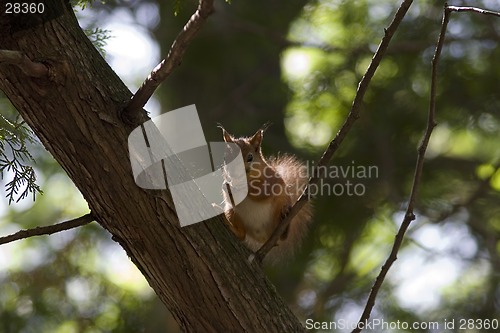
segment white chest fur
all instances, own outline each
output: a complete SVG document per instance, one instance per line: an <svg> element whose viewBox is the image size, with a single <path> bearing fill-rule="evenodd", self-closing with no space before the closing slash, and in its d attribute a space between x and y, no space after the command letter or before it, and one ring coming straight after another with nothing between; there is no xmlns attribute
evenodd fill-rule
<svg viewBox="0 0 500 333"><path fill-rule="evenodd" d="M268 234L272 229L274 225L273 221L274 213L271 201L255 201L248 197L234 208L235 211L242 221L247 232L247 235L262 243L266 241L268 237Z"/></svg>

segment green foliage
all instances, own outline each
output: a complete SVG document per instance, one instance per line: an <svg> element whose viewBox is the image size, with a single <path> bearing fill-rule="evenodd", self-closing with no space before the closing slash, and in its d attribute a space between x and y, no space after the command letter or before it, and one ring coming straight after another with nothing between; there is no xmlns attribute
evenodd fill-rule
<svg viewBox="0 0 500 333"><path fill-rule="evenodd" d="M218 121L236 135L250 134L267 121L275 123L264 136L264 154L292 153L315 162L344 121L359 82L399 2L388 0L323 0L274 2L262 1L234 1L230 7L220 3L219 15L212 15L186 54L181 66L161 86L157 96L166 111L196 102L208 141L217 141L221 136L215 125ZM434 320L442 324L445 318L497 318L500 311L500 207L500 172L498 168L500 129L498 82L500 63L491 60L500 58L498 19L467 13L453 13L439 67L436 128L430 142L414 221L377 300L372 318L412 322ZM332 320L358 319L376 275L389 252L406 206L414 170L416 149L425 127L429 100L430 64L441 23L442 2L419 1L414 3L393 40L366 94L360 118L332 161L333 165L374 165L380 170L377 178L356 180L367 188L364 196L322 195L314 199L315 217L303 246L293 259L276 268L267 268L270 278L301 319ZM162 307L156 317L142 312L133 318L134 311L153 308L151 296L142 298L141 294L115 285L116 277L102 270L101 250L113 243L97 228L89 226L69 236L68 246L54 246L51 241L27 242L17 253L28 261L28 250L48 254L35 269L28 263L13 265L8 274L0 277L0 307L9 311L0 313L0 323L15 323L18 330L42 322L49 331L130 331L164 314ZM165 56L173 40L191 14L180 0L174 2L176 17L172 17L172 3L151 1L159 8L162 19L159 26L153 31ZM55 202L69 202L66 207L73 207L73 201L59 195L68 189L50 183L51 191L37 201L27 217L11 210L5 221L15 221L22 217L36 225L42 223L34 216L45 216L50 223L64 214L50 209ZM92 312L65 288L67 284L88 286L99 308ZM31 273L39 271L50 277L54 266L59 269L53 282ZM25 312L30 299L37 311ZM477 1L474 6L492 5L492 1ZM54 167L48 163L43 166L44 171ZM56 191L55 198L46 198Z"/></svg>
<svg viewBox="0 0 500 333"><path fill-rule="evenodd" d="M11 179L5 184L6 194L10 205L13 201L18 201L32 194L34 201L36 193L41 193L41 189L36 182L36 176L33 168L25 163L35 162L25 145L28 143L34 143L33 135L31 131L19 118L14 121L11 121L2 115L0 115L0 175L2 180L6 177L8 173L12 174Z"/></svg>
<svg viewBox="0 0 500 333"><path fill-rule="evenodd" d="M499 64L486 60L498 58L500 50L498 37L493 26L498 25L498 18L486 18L472 13L452 15L439 68L437 107L438 126L430 142L418 204L417 220L412 225L407 238L415 242L405 242L398 261L390 274L378 299L377 315L388 321L437 319L465 317L494 318L499 311L499 299L490 285L498 285L498 265L494 264L500 257L496 244L500 244L500 235L496 229L500 193L497 182L500 133L499 95L497 87ZM327 220L333 226L314 233L323 239L329 234L344 234L336 244L340 249L350 237L354 240L347 250L335 250L335 242L330 252L317 251L311 267L328 260L330 256L343 258L348 264L339 270L308 270L307 280L310 286L300 290L305 294L325 289L313 306L304 306L303 310L318 319L328 320L336 313L344 313L346 297L364 302L365 297L352 296L357 281L352 278L343 290L333 285L354 275L369 286L389 252L398 223L402 220L401 209L405 208L413 173L415 152L425 126L429 100L430 64L439 32L443 4L415 3L396 35L375 76L365 97L361 118L346 139L334 163L343 164L347 159L379 166L381 179L366 182L367 194L360 198L318 198L316 219L322 221L329 212L335 217ZM289 135L296 146L320 154L342 124L351 106L357 85L368 65L395 6L392 1L315 1L308 5L291 26L288 38L294 45L286 50L282 61L285 79L291 91L285 119ZM418 302L408 305L396 295L401 286L420 279L434 283L426 274L437 274L439 268L428 268L440 260L456 270L441 273L451 276L444 292L434 291L435 301L424 311L419 310ZM464 246L454 246L431 242L420 234L439 233L442 242L452 237L451 231L459 233ZM408 262L422 269L400 279L390 277ZM493 258L489 265L473 254L482 252ZM470 253L453 255L438 252L437 248L447 248L456 253ZM481 180L491 176L491 181L481 186ZM466 275L468 280L466 287L462 281ZM330 209L323 209L322 204L330 205ZM424 255L429 263L420 262Z"/></svg>
<svg viewBox="0 0 500 333"><path fill-rule="evenodd" d="M0 263L0 333L21 332L139 332L144 329L154 332L159 332L158 326L165 322L164 310L157 304L153 293L140 273L128 259L124 252L96 222L83 227L48 236L34 237L0 246L0 256L8 258ZM38 154L44 170L44 179L43 186L50 189L25 210L13 207L1 213L0 224L0 235L5 235L16 230L51 224L88 213L88 205L81 195L61 169L56 167L56 162L45 155ZM159 307L158 320L153 319L146 323L143 319L151 316L151 310Z"/></svg>
<svg viewBox="0 0 500 333"><path fill-rule="evenodd" d="M111 38L109 30L103 29L96 27L92 29L84 29L84 31L87 36L91 41L96 48L101 54L101 55L105 56L106 53L104 47L106 46L107 42L108 39Z"/></svg>
<svg viewBox="0 0 500 333"><path fill-rule="evenodd" d="M89 27L83 28L84 33L85 33L92 43L100 53L104 58L106 54L104 47L106 46L108 38L111 38L110 31L105 29L100 28L96 26L96 21L90 23ZM95 0L73 0L71 3L73 8L80 7L81 12L87 8L91 8ZM107 2L104 0L99 0L100 3L104 4ZM75 12L78 11L74 8Z"/></svg>
<svg viewBox="0 0 500 333"><path fill-rule="evenodd" d="M71 3L73 7L78 6L83 10L87 8L88 7L92 7L93 4L95 0L72 0ZM101 3L106 3L106 1L104 0L100 0Z"/></svg>
<svg viewBox="0 0 500 333"><path fill-rule="evenodd" d="M278 9L269 2L236 2L224 8L225 15L210 17L213 25L203 30L203 37L191 45L181 67L160 87L162 107L166 111L196 102L208 137L213 140L221 136L212 124L218 122L237 135L249 135L269 119L275 124L264 135L264 154L293 153L315 163L339 129L351 107L358 83L365 71L399 2L374 0L314 0L301 2L285 2L291 7ZM499 226L500 172L495 163L499 156L500 101L497 88L500 64L491 60L500 58L498 28L499 19L470 13L453 13L439 67L436 128L430 142L416 209L417 220L412 223L399 257L389 274L372 317L388 321L407 320L412 322L455 317L455 309L463 318L480 312L482 318L494 318L500 311L498 291L473 288L487 280L490 286L499 284L500 240ZM332 165L370 165L379 167L379 178L351 180L367 188L363 196L323 194L314 199L315 215L306 242L297 256L277 269L269 268L268 273L278 289L302 318L358 320L375 277L389 252L406 207L415 168L416 150L425 128L429 102L430 66L442 20L443 2L419 1L414 3L396 34L367 91L359 119L333 159ZM159 35L163 55L168 52L169 44L184 21L163 20ZM474 275L468 274L479 262L488 267ZM459 289L462 274L471 276L471 283ZM491 0L473 4L482 7L492 6ZM481 187L481 181L490 176L491 180ZM346 180L325 180L329 184ZM173 31L166 39L163 31ZM172 10L164 6L166 15Z"/></svg>

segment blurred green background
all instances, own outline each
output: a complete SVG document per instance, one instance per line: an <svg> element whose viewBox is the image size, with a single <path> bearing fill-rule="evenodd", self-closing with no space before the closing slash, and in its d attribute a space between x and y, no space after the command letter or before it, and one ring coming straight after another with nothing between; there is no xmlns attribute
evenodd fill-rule
<svg viewBox="0 0 500 333"><path fill-rule="evenodd" d="M274 123L264 136L264 154L292 153L311 164L317 161L347 115L358 85L400 1L382 0L283 0L235 1L216 1L216 10L188 50L184 60L147 106L152 116L191 104L196 104L208 142L222 139L217 122L236 135L251 135L268 120ZM440 322L463 318L498 320L500 311L500 131L500 19L469 13L452 13L439 68L436 127L429 146L416 212L417 218L411 226L397 260L379 294L372 317L391 322ZM332 162L333 168L375 167L378 173L366 176L329 177L324 188L346 188L347 181L363 190L362 195L324 193L314 200L315 219L300 251L286 263L266 269L271 280L300 319L355 322L361 314L371 286L389 252L405 211L414 170L416 150L425 128L429 100L430 66L441 23L443 2L417 0L402 23L365 96L361 116ZM179 332L176 324L123 251L96 223L71 231L24 240L0 246L0 332ZM196 8L196 1L129 1L96 2L84 10L75 6L82 28L95 32L90 39L106 37L104 49L108 61L133 92L167 52L172 41ZM3 185L0 203L0 237L24 228L51 224L85 214L89 208L66 175L40 144L35 143L28 146L43 194L9 205ZM499 1L450 1L449 5L472 5L500 12ZM3 117L15 122L16 112L2 96L0 108ZM12 173L6 172L2 183L8 183ZM436 332L425 328L411 332Z"/></svg>

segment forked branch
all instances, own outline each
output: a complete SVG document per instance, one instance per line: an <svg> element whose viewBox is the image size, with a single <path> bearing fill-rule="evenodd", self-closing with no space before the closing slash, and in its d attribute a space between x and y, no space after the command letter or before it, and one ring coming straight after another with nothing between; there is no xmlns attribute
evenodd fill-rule
<svg viewBox="0 0 500 333"><path fill-rule="evenodd" d="M361 331L370 317L371 312L375 303L375 300L389 270L397 258L397 254L400 248L407 230L411 222L415 220L414 207L419 187L421 181L425 155L426 150L433 130L436 125L435 120L436 95L437 75L437 69L441 53L443 46L450 15L452 11L470 11L478 13L491 15L492 12L470 7L454 7L445 5L443 15L440 33L431 66L431 82L427 126L422 140L418 150L417 159L412 187L406 212L401 225L396 235L391 251L373 285L364 310L355 328L351 333L357 333Z"/></svg>
<svg viewBox="0 0 500 333"><path fill-rule="evenodd" d="M344 123L316 165L320 173L324 171L322 167L327 165L358 118L364 96L371 80L375 73L386 51L393 36L407 12L413 0L404 0L398 9L389 27L385 29L385 33L371 61L365 74L360 82L350 111ZM272 248L276 245L279 238L287 228L293 218L311 197L310 189L311 185L315 185L324 175L313 172L313 176L309 180L309 184L300 197L286 216L281 222L268 240L250 259L250 261L256 260L259 264Z"/></svg>

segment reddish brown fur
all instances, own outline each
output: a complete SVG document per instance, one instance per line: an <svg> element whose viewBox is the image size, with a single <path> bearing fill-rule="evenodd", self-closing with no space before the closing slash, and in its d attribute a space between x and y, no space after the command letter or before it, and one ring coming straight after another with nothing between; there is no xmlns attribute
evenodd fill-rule
<svg viewBox="0 0 500 333"><path fill-rule="evenodd" d="M264 129L260 129L251 137L235 138L223 129L224 141L236 143L240 147L245 164L248 184L248 195L243 202L233 208L227 209L225 214L232 231L240 240L244 240L249 248L256 250L269 238L284 215L299 197L308 181L307 169L295 157L287 155L276 158L272 157L266 160L262 154L261 147ZM274 260L282 258L285 254L290 254L300 243L307 230L307 225L310 221L312 216L311 206L309 201L292 220L287 231L281 238L277 247L270 251L267 260ZM251 162L247 161L250 154L253 158Z"/></svg>

